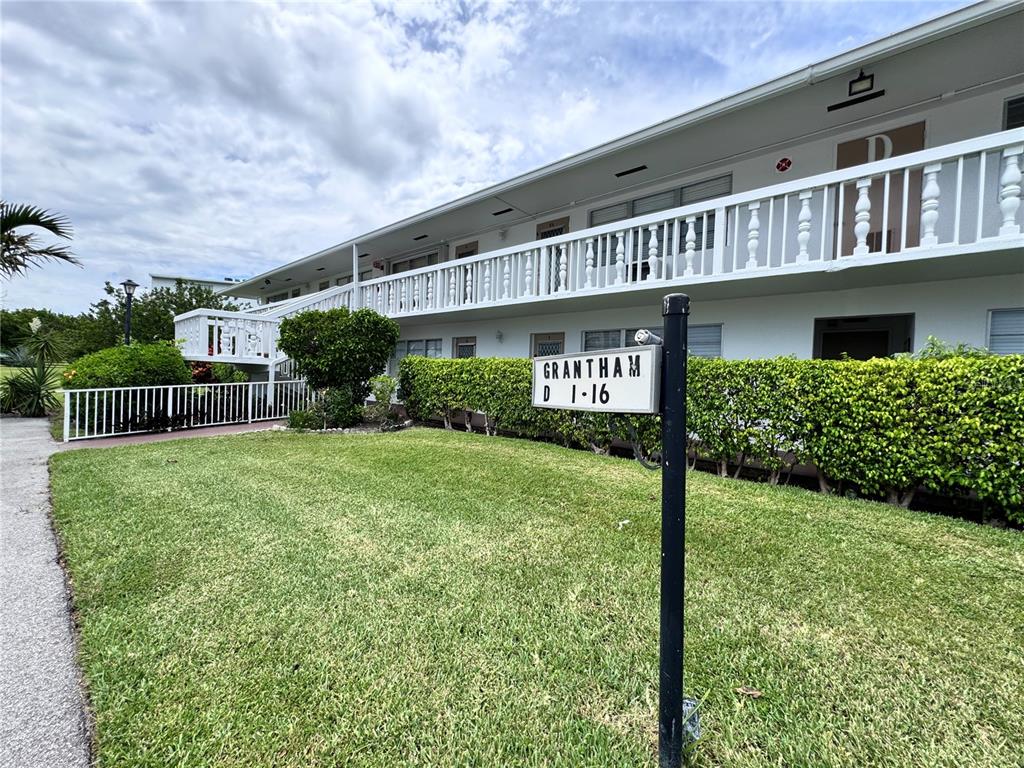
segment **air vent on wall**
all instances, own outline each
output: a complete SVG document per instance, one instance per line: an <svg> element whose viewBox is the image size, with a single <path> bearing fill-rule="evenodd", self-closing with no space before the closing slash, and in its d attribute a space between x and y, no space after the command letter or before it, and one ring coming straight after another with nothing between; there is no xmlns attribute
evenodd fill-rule
<svg viewBox="0 0 1024 768"><path fill-rule="evenodd" d="M317 271L324 271L325 269L325 267L320 267L315 270Z"/></svg>
<svg viewBox="0 0 1024 768"><path fill-rule="evenodd" d="M506 214L513 211L513 208L509 207L492 213L492 216L498 216Z"/></svg>
<svg viewBox="0 0 1024 768"><path fill-rule="evenodd" d="M425 239L429 236L425 234L422 235L418 236L417 236L412 239L415 241L417 241Z"/></svg>
<svg viewBox="0 0 1024 768"><path fill-rule="evenodd" d="M618 178L633 174L647 169L649 167L645 165L641 165L613 174Z"/></svg>

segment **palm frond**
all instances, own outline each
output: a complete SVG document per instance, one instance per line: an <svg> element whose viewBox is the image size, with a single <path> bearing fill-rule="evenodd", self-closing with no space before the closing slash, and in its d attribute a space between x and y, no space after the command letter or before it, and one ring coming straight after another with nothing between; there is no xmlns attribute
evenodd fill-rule
<svg viewBox="0 0 1024 768"><path fill-rule="evenodd" d="M64 215L50 212L37 206L26 204L12 204L0 200L0 235L5 235L16 228L30 226L38 227L48 231L56 236L66 239L72 239L73 229L69 219Z"/></svg>

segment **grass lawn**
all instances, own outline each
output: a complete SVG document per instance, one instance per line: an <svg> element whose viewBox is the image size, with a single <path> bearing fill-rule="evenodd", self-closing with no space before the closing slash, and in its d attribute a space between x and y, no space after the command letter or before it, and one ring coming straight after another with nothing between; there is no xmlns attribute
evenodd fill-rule
<svg viewBox="0 0 1024 768"><path fill-rule="evenodd" d="M101 766L650 766L655 764L660 476L630 462L529 442L420 429L385 435L307 435L263 433L57 454L52 461L54 512L64 542L81 626L82 661L96 717ZM702 698L704 738L693 762L701 766L1020 766L1024 728L1024 535L915 512L691 473L687 533L687 693ZM741 685L764 692L759 699L734 692Z"/></svg>

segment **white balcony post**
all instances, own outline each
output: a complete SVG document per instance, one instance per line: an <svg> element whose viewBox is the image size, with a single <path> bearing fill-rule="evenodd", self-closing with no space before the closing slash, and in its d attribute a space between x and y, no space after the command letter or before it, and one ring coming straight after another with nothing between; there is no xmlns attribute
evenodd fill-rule
<svg viewBox="0 0 1024 768"><path fill-rule="evenodd" d="M922 232L920 246L932 246L937 245L938 239L935 233L935 228L939 217L938 210L941 191L938 182L938 175L942 167L941 162L924 166L925 183L922 191L921 216L921 228Z"/></svg>
<svg viewBox="0 0 1024 768"><path fill-rule="evenodd" d="M595 259L593 247L593 238L588 238L586 242L585 261L585 274L587 287L593 287L596 285L595 276Z"/></svg>
<svg viewBox="0 0 1024 768"><path fill-rule="evenodd" d="M249 380L247 388L247 421L252 424L253 418L253 389L254 383Z"/></svg>
<svg viewBox="0 0 1024 768"><path fill-rule="evenodd" d="M695 228L696 216L688 216L686 220L685 251L685 276L691 276L694 274L693 263L695 256L696 232ZM674 276L678 277L678 271Z"/></svg>
<svg viewBox="0 0 1024 768"><path fill-rule="evenodd" d="M760 201L749 203L750 218L748 224L748 240L747 245L748 255L748 259L745 265L745 269L754 269L758 267L757 258L757 253L759 242L759 230L760 226L759 213Z"/></svg>
<svg viewBox="0 0 1024 768"><path fill-rule="evenodd" d="M728 222L727 209L723 207L715 208L716 235L714 239L713 250L713 274L722 275L725 271L725 246L726 234L728 230Z"/></svg>
<svg viewBox="0 0 1024 768"><path fill-rule="evenodd" d="M70 422L70 393L66 389L63 394L64 399L63 410L63 442L69 442Z"/></svg>
<svg viewBox="0 0 1024 768"><path fill-rule="evenodd" d="M856 239L856 244L853 251L854 256L866 255L870 252L866 241L867 235L870 230L870 212L871 204L869 194L871 183L871 178L864 178L857 181L858 198L855 207L855 219L854 232Z"/></svg>
<svg viewBox="0 0 1024 768"><path fill-rule="evenodd" d="M1004 163L1004 169L1000 181L999 205L1002 216L1002 222L999 232L1000 236L1014 236L1020 234L1021 226L1016 223L1016 214L1021 204L1021 191L1022 172L1020 167L1021 157L1024 152L1024 145L1018 145L1004 149L1003 153Z"/></svg>
<svg viewBox="0 0 1024 768"><path fill-rule="evenodd" d="M558 268L556 290L558 292L564 292L569 290L567 279L568 270L567 255L567 244L563 243L558 245Z"/></svg>
<svg viewBox="0 0 1024 768"><path fill-rule="evenodd" d="M533 295L533 258L534 250L530 249L526 254L525 275L525 293L528 297Z"/></svg>
<svg viewBox="0 0 1024 768"><path fill-rule="evenodd" d="M502 282L502 298L507 299L511 297L511 279L510 258L507 254L503 259Z"/></svg>
<svg viewBox="0 0 1024 768"><path fill-rule="evenodd" d="M361 308L361 298L359 290L359 262L358 245L353 242L352 249L352 294L351 309L354 310Z"/></svg>
<svg viewBox="0 0 1024 768"><path fill-rule="evenodd" d="M625 278L625 254L624 231L615 232L616 242L616 257L615 268L616 272L615 281L615 285L623 285Z"/></svg>
<svg viewBox="0 0 1024 768"><path fill-rule="evenodd" d="M649 268L648 279L653 280L657 279L660 265L658 235L658 226L655 224L649 227L648 260Z"/></svg>
<svg viewBox="0 0 1024 768"><path fill-rule="evenodd" d="M801 202L801 207L798 215L797 240L799 249L796 259L797 263L808 263L809 259L808 246L810 238L812 215L810 206L810 202L813 194L813 190L805 190L798 195Z"/></svg>

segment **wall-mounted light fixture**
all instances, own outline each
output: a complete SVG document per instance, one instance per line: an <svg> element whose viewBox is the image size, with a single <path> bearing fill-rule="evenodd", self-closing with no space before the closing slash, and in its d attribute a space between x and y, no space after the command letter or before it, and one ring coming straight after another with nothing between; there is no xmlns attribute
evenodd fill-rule
<svg viewBox="0 0 1024 768"><path fill-rule="evenodd" d="M849 82L848 95L851 97L863 94L873 90L874 86L874 75L865 75L863 69L861 69L858 76Z"/></svg>
<svg viewBox="0 0 1024 768"><path fill-rule="evenodd" d="M500 329L496 333L495 337L496 339L499 343L503 343L503 333Z"/></svg>

